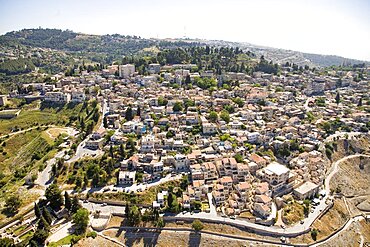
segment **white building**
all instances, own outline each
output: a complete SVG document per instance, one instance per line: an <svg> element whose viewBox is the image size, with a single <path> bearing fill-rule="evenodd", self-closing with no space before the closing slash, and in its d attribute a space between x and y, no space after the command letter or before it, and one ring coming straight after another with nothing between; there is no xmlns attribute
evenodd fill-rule
<svg viewBox="0 0 370 247"><path fill-rule="evenodd" d="M74 102L80 103L85 101L86 97L85 92L84 94L83 90L74 90L76 91L72 91L71 96L71 101Z"/></svg>
<svg viewBox="0 0 370 247"><path fill-rule="evenodd" d="M175 169L178 170L183 170L187 169L189 165L189 161L185 155L180 154L176 154L175 157Z"/></svg>
<svg viewBox="0 0 370 247"><path fill-rule="evenodd" d="M148 67L148 72L152 74L158 74L160 72L160 68L161 68L160 64L151 63L153 64L149 64Z"/></svg>
<svg viewBox="0 0 370 247"><path fill-rule="evenodd" d="M290 172L290 171L287 167L276 162L271 163L265 167L257 171L257 176L263 180L268 182L270 186L273 193L276 193L280 191L285 188L288 183Z"/></svg>
<svg viewBox="0 0 370 247"><path fill-rule="evenodd" d="M7 103L7 96L5 95L0 95L0 106L5 106Z"/></svg>
<svg viewBox="0 0 370 247"><path fill-rule="evenodd" d="M128 78L135 73L135 65L129 64L125 64L127 65L120 65L119 68L119 76L123 78Z"/></svg>
<svg viewBox="0 0 370 247"><path fill-rule="evenodd" d="M147 153L154 152L154 149L155 139L154 135L146 135L148 136L143 136L142 139L141 143L141 147L140 151L144 153Z"/></svg>
<svg viewBox="0 0 370 247"><path fill-rule="evenodd" d="M202 123L202 128L203 134L212 134L217 133L217 128L216 124L212 123Z"/></svg>
<svg viewBox="0 0 370 247"><path fill-rule="evenodd" d="M300 200L305 200L303 199L311 198L317 194L319 190L319 185L316 184L309 181L307 181L295 189L293 190L293 194Z"/></svg>
<svg viewBox="0 0 370 247"><path fill-rule="evenodd" d="M135 181L136 171L120 171L119 174L119 182L118 180L119 185L132 185Z"/></svg>
<svg viewBox="0 0 370 247"><path fill-rule="evenodd" d="M46 102L59 103L68 103L71 99L71 95L67 93L59 92L47 92L44 99Z"/></svg>

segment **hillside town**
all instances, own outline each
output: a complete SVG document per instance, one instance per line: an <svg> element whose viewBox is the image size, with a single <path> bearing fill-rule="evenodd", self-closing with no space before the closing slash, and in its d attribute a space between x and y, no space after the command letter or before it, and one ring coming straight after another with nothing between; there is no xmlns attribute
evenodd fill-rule
<svg viewBox="0 0 370 247"><path fill-rule="evenodd" d="M42 187L41 199L34 205L41 205L52 228L52 233L30 213L25 214L27 220L4 225L0 232L2 237L9 237L19 244L29 232L34 232L33 240L41 229L49 232L35 241L40 242L56 242L69 236L66 229L72 225L71 220L80 208L87 209L89 219L85 226L99 232L104 231L113 217L123 217L124 226L136 227L151 220L154 227L163 227L166 222L178 222L198 220L252 229L253 233L278 237L280 243L289 243L288 239L317 231L311 226L330 210L341 193L341 187L330 187L330 179L336 172L338 141L345 140L345 150L355 157L368 157L365 147L355 147L347 142L369 135L370 122L369 103L369 83L370 67L352 67L312 68L287 62L283 65L273 64L262 56L258 59L254 54L231 48L208 47L196 48L208 56L221 57L221 64L204 63L203 58L195 63L145 63L127 58L111 65L92 64L69 67L65 73L48 74L35 70L30 72L32 82L20 83L6 94L0 95L0 121L19 121L19 125L11 125L2 137L3 148L12 136L36 130L52 136L51 131L65 129L54 137L57 154L51 159L41 158L47 151L39 151L40 158L32 154L31 163L40 160L38 173L31 170L28 175L24 174L25 185ZM42 122L22 120L31 108L56 114L56 119L45 117ZM55 50L32 49L23 55L48 59L44 55ZM18 48L2 55L8 59L13 60ZM17 235L11 234L12 229L27 229ZM54 205L51 193L56 193L59 203ZM169 50L166 59L179 55ZM2 148L3 161L10 156ZM68 203L70 194L73 198L73 206ZM159 53L154 60L160 61L161 57ZM65 192L64 202L60 197ZM196 53L195 49L187 51Z"/></svg>
<svg viewBox="0 0 370 247"><path fill-rule="evenodd" d="M192 72L196 64L175 64L171 65L149 64L146 77L137 73L133 64L109 66L101 71L77 71L78 76L55 75L56 84L42 83L23 84L24 88L33 88L26 96L13 93L1 97L2 106L8 97L24 98L28 102L39 100L55 104L79 103L94 98L102 104L103 124L87 138L84 148L107 150L111 147L118 146L133 137L137 152L113 165L120 168L117 185L127 186L137 183L137 173L141 173L141 182L148 183L164 177L168 174L187 174L190 182L178 200L183 210L200 210L203 203L214 204L221 215L232 216L248 211L262 224L272 225L280 209L291 195L298 200L320 198L327 172L330 166L330 150L324 146L325 137L342 127L352 132L368 132L370 114L353 106L361 106L363 97L368 97L369 87L368 78L357 81L358 73L350 71L329 71L325 77L309 70L299 74L291 74L289 65L285 67L279 76L255 71L252 76L243 73L228 72L217 76L213 71ZM236 87L214 91L197 87L195 81L204 79L211 80L219 87L225 82L238 82ZM158 200L153 202L153 207L162 208L163 196L158 192ZM103 141L109 131L113 131L108 144ZM212 194L212 201L208 201L208 193Z"/></svg>

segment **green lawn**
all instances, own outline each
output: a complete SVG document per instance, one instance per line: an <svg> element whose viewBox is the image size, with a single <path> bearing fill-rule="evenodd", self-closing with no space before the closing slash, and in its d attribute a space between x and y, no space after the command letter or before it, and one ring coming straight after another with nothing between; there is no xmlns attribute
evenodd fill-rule
<svg viewBox="0 0 370 247"><path fill-rule="evenodd" d="M76 238L80 237L74 234L72 234L68 236L63 238L56 242L52 242L48 244L48 247L56 247L66 245L72 244L71 243L74 238Z"/></svg>
<svg viewBox="0 0 370 247"><path fill-rule="evenodd" d="M64 106L56 107L45 107L45 106L41 109L29 109L28 105L24 106L19 116L15 118L11 119L0 119L0 135L5 135L11 133L13 128L20 129L26 129L34 126L43 125L53 125L64 126L68 123L71 116L77 116L82 108L82 104L73 105L69 104Z"/></svg>

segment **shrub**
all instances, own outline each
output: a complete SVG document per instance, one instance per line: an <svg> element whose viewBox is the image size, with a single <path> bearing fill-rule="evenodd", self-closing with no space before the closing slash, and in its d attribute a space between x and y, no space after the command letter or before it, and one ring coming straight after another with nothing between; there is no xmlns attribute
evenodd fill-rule
<svg viewBox="0 0 370 247"><path fill-rule="evenodd" d="M195 231L199 231L203 229L204 227L201 221L199 220L194 220L192 224L192 227Z"/></svg>
<svg viewBox="0 0 370 247"><path fill-rule="evenodd" d="M97 237L97 233L94 231L90 232L87 234L87 237L90 237L94 239Z"/></svg>

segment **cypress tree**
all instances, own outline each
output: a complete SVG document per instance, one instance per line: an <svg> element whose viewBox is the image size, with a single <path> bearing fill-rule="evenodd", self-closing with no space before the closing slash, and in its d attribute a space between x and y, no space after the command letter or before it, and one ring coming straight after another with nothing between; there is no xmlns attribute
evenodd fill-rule
<svg viewBox="0 0 370 247"><path fill-rule="evenodd" d="M42 212L42 215L49 225L52 223L52 217L49 211L45 208L44 208Z"/></svg>
<svg viewBox="0 0 370 247"><path fill-rule="evenodd" d="M65 203L65 208L68 210L70 210L72 206L72 202L70 197L67 191L66 191L64 195Z"/></svg>
<svg viewBox="0 0 370 247"><path fill-rule="evenodd" d="M41 211L37 203L34 204L34 209L36 217L39 218L40 218L41 214Z"/></svg>

